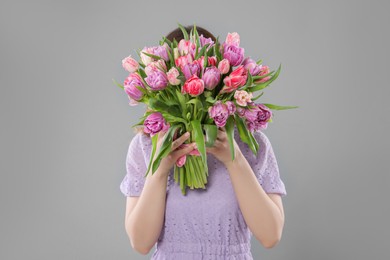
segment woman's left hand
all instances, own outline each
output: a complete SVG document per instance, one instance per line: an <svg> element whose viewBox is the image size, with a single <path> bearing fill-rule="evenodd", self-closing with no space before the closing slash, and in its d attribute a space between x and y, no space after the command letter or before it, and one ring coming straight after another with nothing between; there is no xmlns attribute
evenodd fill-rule
<svg viewBox="0 0 390 260"><path fill-rule="evenodd" d="M227 163L232 162L231 155L231 151L227 136L226 130L223 126L222 128L218 128L217 137L212 147L206 147L206 152L213 154L216 158L224 164L226 165ZM234 138L233 138L235 153L235 162L237 157L241 154L241 151L239 147Z"/></svg>

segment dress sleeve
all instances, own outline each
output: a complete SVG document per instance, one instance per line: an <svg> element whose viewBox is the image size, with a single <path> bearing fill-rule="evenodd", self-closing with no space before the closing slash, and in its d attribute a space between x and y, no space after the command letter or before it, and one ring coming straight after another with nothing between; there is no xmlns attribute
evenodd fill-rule
<svg viewBox="0 0 390 260"><path fill-rule="evenodd" d="M259 144L259 149L256 157L251 151L253 161L252 166L257 179L266 193L276 193L282 196L286 196L287 194L284 182L281 180L278 164L272 146L269 139L262 131L257 131L252 134Z"/></svg>
<svg viewBox="0 0 390 260"><path fill-rule="evenodd" d="M130 196L140 196L142 190L145 182L145 176L147 168L145 153L146 145L144 138L147 138L141 133L137 133L130 142L126 158L126 174L120 184L120 189L123 195L127 197Z"/></svg>

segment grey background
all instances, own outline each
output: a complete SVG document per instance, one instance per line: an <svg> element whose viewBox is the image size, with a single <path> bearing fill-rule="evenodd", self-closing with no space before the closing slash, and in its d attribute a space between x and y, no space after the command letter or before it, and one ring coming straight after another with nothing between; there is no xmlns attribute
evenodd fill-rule
<svg viewBox="0 0 390 260"><path fill-rule="evenodd" d="M125 173L125 158L129 142L134 134L130 128L143 113L145 106L129 107L126 95L111 83L112 78L122 82L127 74L121 67L121 59L146 45L154 45L179 22L185 25L196 23L224 39L228 32L238 31L246 53L275 69L282 62L281 76L265 91L261 101L284 105L299 105L299 109L275 112L274 122L265 131L273 145L288 194L284 199L286 219L282 241L274 248L266 251L253 237L252 250L255 259L389 259L389 205L388 201L389 177L389 83L389 4L384 1L158 1L108 1L104 2L90 1L0 1L1 163L0 200L1 210L0 233L0 259L149 259L151 255L143 256L132 250L124 229L125 197L119 192L119 184Z"/></svg>

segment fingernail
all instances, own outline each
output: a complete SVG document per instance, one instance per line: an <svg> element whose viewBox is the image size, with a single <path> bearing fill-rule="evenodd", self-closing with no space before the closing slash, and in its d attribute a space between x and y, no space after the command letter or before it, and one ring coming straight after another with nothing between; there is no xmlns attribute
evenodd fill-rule
<svg viewBox="0 0 390 260"><path fill-rule="evenodd" d="M185 136L189 136L190 134L191 133L187 132L186 131Z"/></svg>

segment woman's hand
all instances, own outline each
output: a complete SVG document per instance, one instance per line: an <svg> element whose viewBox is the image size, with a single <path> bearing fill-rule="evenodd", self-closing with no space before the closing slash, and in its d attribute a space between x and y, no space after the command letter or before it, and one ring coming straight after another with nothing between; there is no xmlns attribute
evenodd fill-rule
<svg viewBox="0 0 390 260"><path fill-rule="evenodd" d="M188 153L195 149L196 145L195 141L186 147L181 149L177 149L180 145L184 143L190 136L189 132L187 132L181 136L177 138L172 141L171 152L165 157L161 159L159 167L160 168L162 169L164 173L168 174L171 169L175 164L178 158L179 158L183 155ZM160 131L158 134L158 139L156 147L156 151L154 156L153 161L155 160L162 144L162 142L167 131L163 132Z"/></svg>
<svg viewBox="0 0 390 260"><path fill-rule="evenodd" d="M226 130L223 126L223 128L218 128L217 137L212 147L206 147L206 152L213 154L216 158L224 164L227 165L227 164L232 162L231 155L231 151L227 136ZM236 161L237 157L241 155L241 151L239 147L234 138L233 138L235 153L235 160L233 161Z"/></svg>

